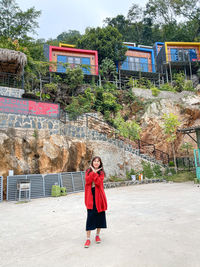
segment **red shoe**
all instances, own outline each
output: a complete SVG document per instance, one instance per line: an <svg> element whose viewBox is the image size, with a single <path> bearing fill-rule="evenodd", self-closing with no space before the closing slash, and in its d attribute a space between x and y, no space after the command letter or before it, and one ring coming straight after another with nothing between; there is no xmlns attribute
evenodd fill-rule
<svg viewBox="0 0 200 267"><path fill-rule="evenodd" d="M97 234L95 238L96 243L101 243L101 240L99 236Z"/></svg>
<svg viewBox="0 0 200 267"><path fill-rule="evenodd" d="M89 248L89 247L91 243L91 242L88 238L87 241L86 241L84 246L85 248Z"/></svg>

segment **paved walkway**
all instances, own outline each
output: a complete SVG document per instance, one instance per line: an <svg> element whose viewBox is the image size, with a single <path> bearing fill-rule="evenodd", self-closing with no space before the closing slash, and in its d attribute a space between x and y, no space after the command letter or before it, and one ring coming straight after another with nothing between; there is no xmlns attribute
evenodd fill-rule
<svg viewBox="0 0 200 267"><path fill-rule="evenodd" d="M20 204L4 202L0 204L0 267L62 267L66 266L75 267L156 267L200 267L200 188L192 183L175 184L171 183L160 183L156 184L145 184L133 186L109 189L105 190L108 201L107 222L108 228L101 231L102 244L94 244L94 230L92 234L92 244L88 250L83 247L85 240L85 230L86 210L84 206L84 193L71 194L65 197L33 200L29 203Z"/></svg>

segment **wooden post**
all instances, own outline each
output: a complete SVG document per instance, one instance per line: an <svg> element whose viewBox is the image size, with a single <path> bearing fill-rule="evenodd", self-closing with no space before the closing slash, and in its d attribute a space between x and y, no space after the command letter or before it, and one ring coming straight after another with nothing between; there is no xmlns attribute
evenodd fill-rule
<svg viewBox="0 0 200 267"><path fill-rule="evenodd" d="M173 81L172 80L172 74L171 67L171 63L169 61L169 66L170 74L171 86Z"/></svg>

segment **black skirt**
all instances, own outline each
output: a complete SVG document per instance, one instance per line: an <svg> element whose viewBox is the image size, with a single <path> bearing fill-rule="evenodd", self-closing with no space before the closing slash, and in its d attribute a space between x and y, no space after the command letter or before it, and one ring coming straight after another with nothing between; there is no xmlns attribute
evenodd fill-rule
<svg viewBox="0 0 200 267"><path fill-rule="evenodd" d="M95 230L97 228L107 228L106 219L105 211L98 213L96 208L95 201L95 187L92 187L93 201L93 209L87 209L87 216L86 227L86 231Z"/></svg>

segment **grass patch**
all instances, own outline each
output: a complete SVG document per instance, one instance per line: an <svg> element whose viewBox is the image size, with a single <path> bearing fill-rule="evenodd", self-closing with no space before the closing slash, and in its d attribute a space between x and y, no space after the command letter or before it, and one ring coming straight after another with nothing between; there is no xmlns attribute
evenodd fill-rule
<svg viewBox="0 0 200 267"><path fill-rule="evenodd" d="M190 181L194 181L194 178L196 178L196 173L192 171L188 172L178 172L178 173L171 176L167 176L163 177L168 181L171 181L179 183L184 182Z"/></svg>
<svg viewBox="0 0 200 267"><path fill-rule="evenodd" d="M14 204L20 204L29 203L31 201L19 201Z"/></svg>
<svg viewBox="0 0 200 267"><path fill-rule="evenodd" d="M110 182L120 182L125 180L121 178L120 178L115 175L111 176L110 176L108 180Z"/></svg>

